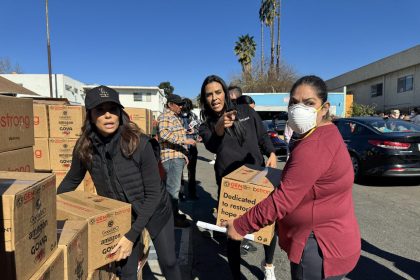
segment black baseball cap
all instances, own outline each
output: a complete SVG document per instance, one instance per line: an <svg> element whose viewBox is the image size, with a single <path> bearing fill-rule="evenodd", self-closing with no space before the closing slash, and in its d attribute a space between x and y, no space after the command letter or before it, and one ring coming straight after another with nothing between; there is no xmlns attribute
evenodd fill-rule
<svg viewBox="0 0 420 280"><path fill-rule="evenodd" d="M174 94L170 94L167 98L167 103L171 102L177 104L177 105L181 105L185 104L185 101L178 95Z"/></svg>
<svg viewBox="0 0 420 280"><path fill-rule="evenodd" d="M87 110L90 110L101 104L106 102L110 102L114 103L118 105L122 108L124 108L121 104L119 100L119 94L113 89L102 85L97 87L93 88L86 93L85 102L85 106Z"/></svg>

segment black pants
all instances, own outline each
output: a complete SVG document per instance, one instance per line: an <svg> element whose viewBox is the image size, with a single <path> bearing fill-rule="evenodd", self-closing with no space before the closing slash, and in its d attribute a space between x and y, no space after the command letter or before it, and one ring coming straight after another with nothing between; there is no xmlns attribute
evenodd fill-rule
<svg viewBox="0 0 420 280"><path fill-rule="evenodd" d="M158 261L163 274L165 279L172 280L181 280L181 274L179 266L178 267L175 251L175 247L174 224L173 219L169 219L165 225L160 232L156 237L152 239L158 257ZM140 243L138 239L133 247L132 253L127 259L120 261L118 265L121 266L121 280L137 280L137 272L138 262L140 250Z"/></svg>
<svg viewBox="0 0 420 280"><path fill-rule="evenodd" d="M188 170L188 193L191 197L196 195L196 169L197 163L198 151L196 146L191 145L189 149L189 154L188 156L189 162L187 166Z"/></svg>
<svg viewBox="0 0 420 280"><path fill-rule="evenodd" d="M297 264L290 262L292 280L319 280L323 279L334 280L339 280L343 279L345 275L335 276L324 278L323 267L323 258L322 253L319 247L316 239L313 233L311 233L306 243L302 256L301 263Z"/></svg>
<svg viewBox="0 0 420 280"><path fill-rule="evenodd" d="M227 244L227 254L229 266L232 273L233 279L237 280L241 279L240 264L241 260L240 251L241 241L231 240L233 239L228 239ZM277 241L277 236L275 233L270 245L264 245L265 259L265 263L273 263L274 252L276 247Z"/></svg>

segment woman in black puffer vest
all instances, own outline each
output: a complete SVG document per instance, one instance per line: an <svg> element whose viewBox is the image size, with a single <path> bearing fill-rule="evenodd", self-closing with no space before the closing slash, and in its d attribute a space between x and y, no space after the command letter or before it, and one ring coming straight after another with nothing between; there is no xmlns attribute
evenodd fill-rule
<svg viewBox="0 0 420 280"><path fill-rule="evenodd" d="M57 192L62 193L74 190L84 178L86 171L90 173L98 194L110 198L132 204L132 227L120 240L112 252L117 254L117 266L121 268L121 280L137 279L137 269L140 250L139 238L144 228L148 229L157 252L159 264L166 279L181 279L180 269L176 261L174 231L171 203L168 195L161 183L158 165L152 140L141 133L137 125L132 122L120 103L118 93L113 89L103 86L92 88L86 95L85 104L87 112L81 136L78 140L74 149L71 168L60 185Z"/></svg>

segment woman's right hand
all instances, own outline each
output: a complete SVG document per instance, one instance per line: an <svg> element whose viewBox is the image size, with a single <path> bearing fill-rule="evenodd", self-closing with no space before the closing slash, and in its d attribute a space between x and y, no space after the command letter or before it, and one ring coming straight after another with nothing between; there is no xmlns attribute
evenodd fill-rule
<svg viewBox="0 0 420 280"><path fill-rule="evenodd" d="M221 226L227 228L227 234L228 238L239 241L243 240L243 236L242 236L238 233L234 227L233 222L234 221L233 219L231 220L225 221L221 223Z"/></svg>
<svg viewBox="0 0 420 280"><path fill-rule="evenodd" d="M215 129L217 135L219 136L223 136L225 127L226 128L228 128L233 126L234 122L236 119L237 111L235 110L227 112L226 112L221 116L216 124Z"/></svg>

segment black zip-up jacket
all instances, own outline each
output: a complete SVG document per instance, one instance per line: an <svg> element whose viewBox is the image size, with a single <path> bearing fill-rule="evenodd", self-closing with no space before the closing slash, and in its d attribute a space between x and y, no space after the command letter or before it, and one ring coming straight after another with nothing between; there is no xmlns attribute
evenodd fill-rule
<svg viewBox="0 0 420 280"><path fill-rule="evenodd" d="M140 142L132 158L126 158L122 153L120 147L120 131L118 131L109 142L93 133L91 137L93 146L93 154L92 163L85 166L73 150L72 166L58 188L57 193L62 193L74 190L80 183L83 179L87 170L90 173L98 194L105 197L111 198L130 203L132 206L132 215L133 221L132 226L129 232L124 235L133 243L139 236L146 226L153 239L172 216L172 210L169 197L164 187L161 183L158 166L154 151L150 142L150 138L144 135L140 135Z"/></svg>
<svg viewBox="0 0 420 280"><path fill-rule="evenodd" d="M200 125L199 133L207 150L216 154L216 161L214 166L217 184L220 187L222 177L230 173L244 164L250 164L264 166L264 159L263 154L269 156L275 150L259 115L248 105L236 105L237 113L237 120L234 125L238 122L243 126L243 131L245 131L244 142L241 144L232 129L228 134L226 128L223 136L218 136L215 131L215 125L219 119L208 120Z"/></svg>

